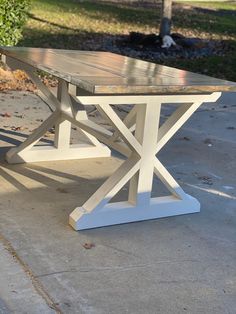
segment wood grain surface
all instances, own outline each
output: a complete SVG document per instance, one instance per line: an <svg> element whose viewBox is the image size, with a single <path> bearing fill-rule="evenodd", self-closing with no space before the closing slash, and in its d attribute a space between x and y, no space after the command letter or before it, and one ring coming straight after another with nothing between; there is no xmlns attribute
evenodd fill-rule
<svg viewBox="0 0 236 314"><path fill-rule="evenodd" d="M175 94L208 93L216 91L236 91L236 83L190 72L173 68L124 56L107 52L66 50L34 48L14 47L0 47L0 53L32 66L37 69L42 70L77 86L91 93L98 94Z"/></svg>

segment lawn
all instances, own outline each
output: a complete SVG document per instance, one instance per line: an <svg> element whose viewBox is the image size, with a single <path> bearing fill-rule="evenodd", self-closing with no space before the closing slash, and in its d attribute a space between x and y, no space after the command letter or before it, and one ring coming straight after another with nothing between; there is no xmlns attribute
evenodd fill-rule
<svg viewBox="0 0 236 314"><path fill-rule="evenodd" d="M109 37L113 37L119 35L127 35L132 31L148 33L158 33L160 18L160 4L153 3L153 1L148 4L144 1L107 1L45 0L33 0L30 16L24 31L24 36L18 45L23 46L46 47L57 48L76 49L101 50L104 39ZM190 70L236 81L236 4L232 2L212 2L182 2L174 3L173 10L173 32L177 32L186 36L206 38L214 40L225 40L227 48L225 56L216 56L192 60L179 59L175 60L155 60L156 62Z"/></svg>

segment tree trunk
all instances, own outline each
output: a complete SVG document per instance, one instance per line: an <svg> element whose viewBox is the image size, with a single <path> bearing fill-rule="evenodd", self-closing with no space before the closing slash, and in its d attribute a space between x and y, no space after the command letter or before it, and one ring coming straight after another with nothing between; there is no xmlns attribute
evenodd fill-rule
<svg viewBox="0 0 236 314"><path fill-rule="evenodd" d="M162 0L162 12L160 28L160 35L162 38L166 35L170 35L171 27L172 9L172 0Z"/></svg>

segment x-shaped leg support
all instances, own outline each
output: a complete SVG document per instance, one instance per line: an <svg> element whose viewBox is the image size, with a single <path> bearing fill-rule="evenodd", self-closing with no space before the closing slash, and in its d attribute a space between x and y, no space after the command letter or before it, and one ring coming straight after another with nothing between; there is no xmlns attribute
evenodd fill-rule
<svg viewBox="0 0 236 314"><path fill-rule="evenodd" d="M51 114L22 144L9 150L6 155L6 160L10 163L34 162L56 160L79 159L101 157L106 157L110 156L110 151L107 146L102 144L93 136L82 130L80 130L88 140L89 144L70 144L71 132L71 123L73 123L75 119L79 121L80 119L84 121L88 120L87 113L82 105L73 106L73 99L68 95L69 84L63 80L59 80L59 82L56 96L43 84L35 72L34 68L28 65L6 56L6 63L13 69L20 69L25 71L38 88L38 94L49 107L54 110ZM45 133L53 127L55 127L54 145L39 145L35 146L45 134ZM68 120L67 115L70 116L71 121Z"/></svg>
<svg viewBox="0 0 236 314"><path fill-rule="evenodd" d="M156 156L159 151L171 138L203 102L215 102L220 96L220 92L209 95L155 96L105 96L77 97L78 102L84 105L92 104L96 106L98 110L116 130L112 133L89 121L79 121L78 126L127 157L123 163L82 206L75 209L70 216L70 224L74 229L79 230L124 223L196 212L200 211L200 204L196 199L187 194L183 190L159 160ZM154 172L170 192L169 196L152 198L151 195ZM181 103L177 110L159 127L161 105L165 103ZM133 108L123 121L119 117L111 105L126 104L135 104ZM109 202L122 188L129 181L129 193L127 201L113 203Z"/></svg>

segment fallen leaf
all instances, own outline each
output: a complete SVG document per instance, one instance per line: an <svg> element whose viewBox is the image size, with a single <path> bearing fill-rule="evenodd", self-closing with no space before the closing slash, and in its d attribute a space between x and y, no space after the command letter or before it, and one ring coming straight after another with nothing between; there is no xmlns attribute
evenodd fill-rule
<svg viewBox="0 0 236 314"><path fill-rule="evenodd" d="M7 118L11 117L11 114L6 112L6 113L1 114L2 117L7 117Z"/></svg>
<svg viewBox="0 0 236 314"><path fill-rule="evenodd" d="M204 141L205 144L212 145L213 144L211 140L212 139L206 138Z"/></svg>
<svg viewBox="0 0 236 314"><path fill-rule="evenodd" d="M94 245L96 244L89 242L87 242L83 244L83 247L86 249L90 249L96 246Z"/></svg>
<svg viewBox="0 0 236 314"><path fill-rule="evenodd" d="M65 193L65 194L69 192L65 189L63 188L57 188L56 190L61 193Z"/></svg>
<svg viewBox="0 0 236 314"><path fill-rule="evenodd" d="M190 141L190 138L185 136L179 139L180 140Z"/></svg>
<svg viewBox="0 0 236 314"><path fill-rule="evenodd" d="M12 125L11 130L15 131L19 131L24 129L24 127L20 126L17 127L13 126Z"/></svg>
<svg viewBox="0 0 236 314"><path fill-rule="evenodd" d="M213 184L212 179L211 177L207 176L203 176L205 175L201 176L198 176L198 179L202 181L203 184L212 185Z"/></svg>

